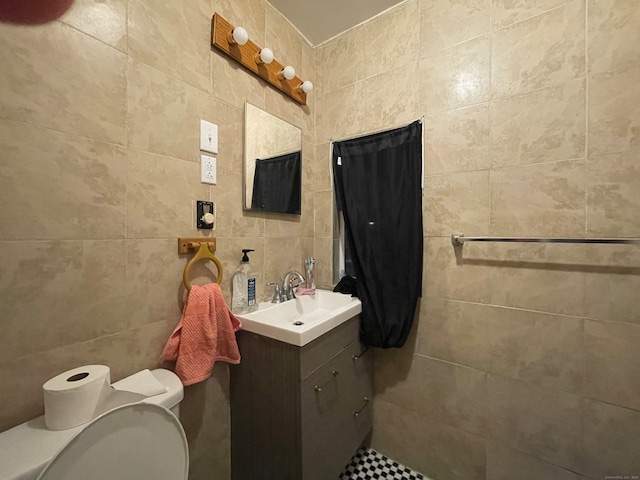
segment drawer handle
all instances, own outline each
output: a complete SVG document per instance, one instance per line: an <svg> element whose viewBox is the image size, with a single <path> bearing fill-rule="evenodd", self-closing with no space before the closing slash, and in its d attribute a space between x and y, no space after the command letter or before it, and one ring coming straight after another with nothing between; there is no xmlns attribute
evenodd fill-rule
<svg viewBox="0 0 640 480"><path fill-rule="evenodd" d="M353 416L358 417L360 414L368 404L369 400L368 397L364 397L364 403L360 409L358 410L353 411Z"/></svg>
<svg viewBox="0 0 640 480"><path fill-rule="evenodd" d="M369 350L369 346L367 346L362 352L357 355L352 355L352 360L354 360L354 361L359 359Z"/></svg>
<svg viewBox="0 0 640 480"><path fill-rule="evenodd" d="M323 388L333 380L339 373L337 370L334 370L331 372L332 376L333 377L323 384L319 386L320 385L315 385L314 388L316 392L321 392Z"/></svg>

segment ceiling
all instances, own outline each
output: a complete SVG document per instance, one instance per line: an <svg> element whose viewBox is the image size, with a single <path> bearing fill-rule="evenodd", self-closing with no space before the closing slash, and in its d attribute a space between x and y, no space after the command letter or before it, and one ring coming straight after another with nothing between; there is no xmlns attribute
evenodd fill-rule
<svg viewBox="0 0 640 480"><path fill-rule="evenodd" d="M404 0L268 0L272 5L279 11L315 46L373 17Z"/></svg>

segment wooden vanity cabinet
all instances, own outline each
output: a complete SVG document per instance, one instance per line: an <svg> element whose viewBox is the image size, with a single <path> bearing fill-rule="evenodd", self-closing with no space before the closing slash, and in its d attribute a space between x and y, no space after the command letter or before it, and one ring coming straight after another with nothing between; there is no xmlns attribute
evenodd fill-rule
<svg viewBox="0 0 640 480"><path fill-rule="evenodd" d="M359 340L359 314L302 348L245 331L238 332L238 341L242 358L241 364L230 366L232 480L320 480L337 479L359 447L367 441L372 427L372 354Z"/></svg>

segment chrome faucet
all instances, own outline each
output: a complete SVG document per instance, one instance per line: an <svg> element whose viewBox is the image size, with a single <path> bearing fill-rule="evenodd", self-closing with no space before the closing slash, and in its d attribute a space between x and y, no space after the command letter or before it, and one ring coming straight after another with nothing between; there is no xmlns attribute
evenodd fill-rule
<svg viewBox="0 0 640 480"><path fill-rule="evenodd" d="M274 294L271 303L281 303L286 299L283 295L280 288L279 284L276 282L266 283L267 286L273 286L274 288Z"/></svg>
<svg viewBox="0 0 640 480"><path fill-rule="evenodd" d="M302 274L295 270L291 270L285 275L283 283L283 292L284 300L290 300L296 297L292 288L300 286L304 281L306 286L306 281ZM297 278L298 282L296 285L292 285L292 282L296 280Z"/></svg>

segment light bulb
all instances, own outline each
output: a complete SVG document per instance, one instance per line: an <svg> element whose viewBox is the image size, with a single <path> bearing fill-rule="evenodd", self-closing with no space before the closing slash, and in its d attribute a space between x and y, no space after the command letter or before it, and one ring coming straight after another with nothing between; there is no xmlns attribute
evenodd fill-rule
<svg viewBox="0 0 640 480"><path fill-rule="evenodd" d="M291 66L286 66L281 70L280 75L280 77L289 80L293 79L295 76L295 69Z"/></svg>
<svg viewBox="0 0 640 480"><path fill-rule="evenodd" d="M307 94L311 92L312 91L314 87L312 82L307 80L303 82L302 82L299 87L300 91L301 91Z"/></svg>
<svg viewBox="0 0 640 480"><path fill-rule="evenodd" d="M231 37L228 41L233 44L243 45L247 43L249 36L246 30L242 27L237 27L233 29Z"/></svg>
<svg viewBox="0 0 640 480"><path fill-rule="evenodd" d="M267 64L271 63L273 61L274 57L272 50L268 48L264 48L258 53L260 54L256 54L255 59L256 63L260 63Z"/></svg>

